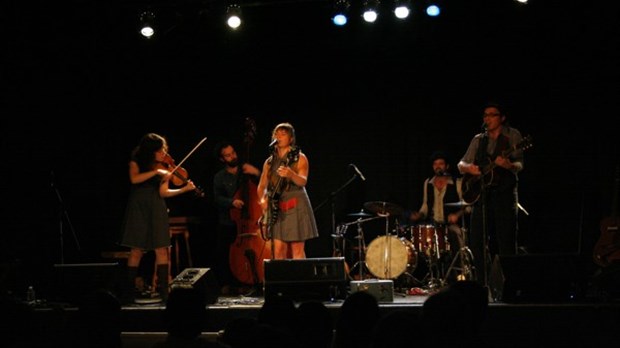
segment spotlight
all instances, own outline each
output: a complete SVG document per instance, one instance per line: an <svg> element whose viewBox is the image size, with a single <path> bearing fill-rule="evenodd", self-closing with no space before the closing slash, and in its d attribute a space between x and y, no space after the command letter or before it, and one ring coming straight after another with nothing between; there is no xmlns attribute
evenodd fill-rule
<svg viewBox="0 0 620 348"><path fill-rule="evenodd" d="M140 14L139 20L140 24L140 33L147 39L152 37L155 33L155 17L154 13L149 10L146 10Z"/></svg>
<svg viewBox="0 0 620 348"><path fill-rule="evenodd" d="M411 5L409 0L396 0L395 2L394 15L399 19L404 19L408 17L410 13L410 11Z"/></svg>
<svg viewBox="0 0 620 348"><path fill-rule="evenodd" d="M441 12L441 10L439 4L431 2L427 7L426 10L427 15L433 17L439 16Z"/></svg>
<svg viewBox="0 0 620 348"><path fill-rule="evenodd" d="M241 18L241 9L239 5L237 4L232 4L227 7L226 21L228 26L233 29L237 29L241 24L242 23Z"/></svg>
<svg viewBox="0 0 620 348"><path fill-rule="evenodd" d="M375 22L378 16L379 2L379 0L367 0L364 2L363 9L363 17L365 21L370 23Z"/></svg>
<svg viewBox="0 0 620 348"><path fill-rule="evenodd" d="M350 5L349 0L335 0L334 5L334 10L332 18L333 23L338 26L343 26L347 24L348 20L348 12Z"/></svg>

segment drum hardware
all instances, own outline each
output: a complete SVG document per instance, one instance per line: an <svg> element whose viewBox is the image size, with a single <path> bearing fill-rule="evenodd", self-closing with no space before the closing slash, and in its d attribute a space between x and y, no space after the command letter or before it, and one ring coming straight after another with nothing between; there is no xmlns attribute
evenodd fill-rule
<svg viewBox="0 0 620 348"><path fill-rule="evenodd" d="M333 251L332 255L335 257L345 256L344 251L346 247L346 241L344 237L346 233L347 226L337 226L334 234L330 235L333 239L333 245L332 243ZM345 261L345 269L349 268L348 267ZM347 277L349 272L347 271Z"/></svg>
<svg viewBox="0 0 620 348"><path fill-rule="evenodd" d="M475 281L477 278L474 265L474 257L472 252L466 244L468 239L467 236L468 230L465 226L465 214L461 214L461 225L460 229L462 236L461 244L457 253L452 260L443 280L445 284L452 271L460 272L456 276L457 281L471 280ZM460 202L444 204L447 206L459 206L464 207L472 205L462 201ZM459 263L458 267L456 264L457 260Z"/></svg>
<svg viewBox="0 0 620 348"><path fill-rule="evenodd" d="M364 255L364 251L366 248L362 226L361 227L362 223L376 219L383 218L382 216L376 216L363 219L359 218L355 221L347 223L341 224L338 229L340 235L344 235L348 226L355 224L357 225L357 236L353 238L357 239L358 253L358 261L351 268L350 273L355 274L354 270L358 272L359 280L363 280L365 276L365 272L367 271L367 267Z"/></svg>
<svg viewBox="0 0 620 348"><path fill-rule="evenodd" d="M441 272L439 260L439 253L430 252L430 248L427 252L428 277L429 276L427 283L427 288L431 290L438 289L445 285L441 277Z"/></svg>
<svg viewBox="0 0 620 348"><path fill-rule="evenodd" d="M358 245L358 260L351 269L353 270L357 269L359 277L359 281L364 279L365 268L367 267L365 259L364 251L366 247L364 239L363 230L361 226L362 220L360 217L357 222L357 235L356 237Z"/></svg>
<svg viewBox="0 0 620 348"><path fill-rule="evenodd" d="M380 215L402 215L403 209L399 206L395 204L387 202L377 201L369 202L364 203L364 209Z"/></svg>
<svg viewBox="0 0 620 348"><path fill-rule="evenodd" d="M373 215L367 213L362 210L361 211L356 213L352 213L348 214L348 216L359 217L369 217Z"/></svg>
<svg viewBox="0 0 620 348"><path fill-rule="evenodd" d="M453 259L442 281L445 285L452 271L457 271L456 277L456 281L475 280L475 276L473 264L473 255L470 249L466 246L462 246L459 250L457 254ZM459 261L459 265L457 267L456 262Z"/></svg>

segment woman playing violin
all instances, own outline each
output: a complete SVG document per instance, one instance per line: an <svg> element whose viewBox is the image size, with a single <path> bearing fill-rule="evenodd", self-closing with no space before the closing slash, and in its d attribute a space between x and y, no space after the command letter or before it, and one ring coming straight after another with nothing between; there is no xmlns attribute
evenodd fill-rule
<svg viewBox="0 0 620 348"><path fill-rule="evenodd" d="M170 242L168 219L168 211L165 198L172 197L187 192L195 190L195 186L189 179L183 187L173 189L168 185L173 175L171 170L163 169L160 165L167 155L168 145L164 137L154 133L148 133L142 137L138 146L133 149L129 163L129 178L132 185L130 191L121 230L121 238L119 244L130 248L130 253L127 263L126 281L127 285L123 295L123 303L132 302L135 298L135 280L142 257L146 251L155 250L156 271L158 282L157 290L163 301L167 300L169 272L169 258L168 249Z"/></svg>
<svg viewBox="0 0 620 348"><path fill-rule="evenodd" d="M305 241L314 238L318 237L318 230L310 201L305 188L307 181L309 169L308 157L296 146L295 130L290 123L279 123L272 132L272 140L275 141L273 154L264 163L263 168L257 191L261 206L264 212L262 223L267 226L269 236L273 238L274 259L284 259L290 257L297 259L305 258Z"/></svg>

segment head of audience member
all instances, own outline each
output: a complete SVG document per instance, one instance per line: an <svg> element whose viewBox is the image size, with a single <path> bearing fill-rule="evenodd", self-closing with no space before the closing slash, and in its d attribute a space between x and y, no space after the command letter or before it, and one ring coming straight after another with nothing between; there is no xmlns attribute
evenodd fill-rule
<svg viewBox="0 0 620 348"><path fill-rule="evenodd" d="M298 321L296 333L296 337L301 348L328 348L332 345L334 325L332 316L327 307L323 302L317 301L305 301L300 303L297 309L298 315Z"/></svg>
<svg viewBox="0 0 620 348"><path fill-rule="evenodd" d="M207 305L205 295L197 288L188 288L176 287L171 290L168 299L164 313L164 319L169 336L185 339L192 339L200 336L207 317Z"/></svg>

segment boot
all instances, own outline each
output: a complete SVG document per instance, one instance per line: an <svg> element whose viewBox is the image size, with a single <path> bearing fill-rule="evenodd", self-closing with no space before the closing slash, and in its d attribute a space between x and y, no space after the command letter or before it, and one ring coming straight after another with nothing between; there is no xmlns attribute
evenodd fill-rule
<svg viewBox="0 0 620 348"><path fill-rule="evenodd" d="M159 293L163 302L166 302L168 298L169 288L169 269L168 264L157 264L157 271L158 285L157 290Z"/></svg>
<svg viewBox="0 0 620 348"><path fill-rule="evenodd" d="M135 300L135 291L136 293L135 284L135 280L137 276L138 271L138 267L131 267L127 266L125 270L125 276L122 284L123 284L121 291L122 292L121 297L121 303L124 305L132 304Z"/></svg>

